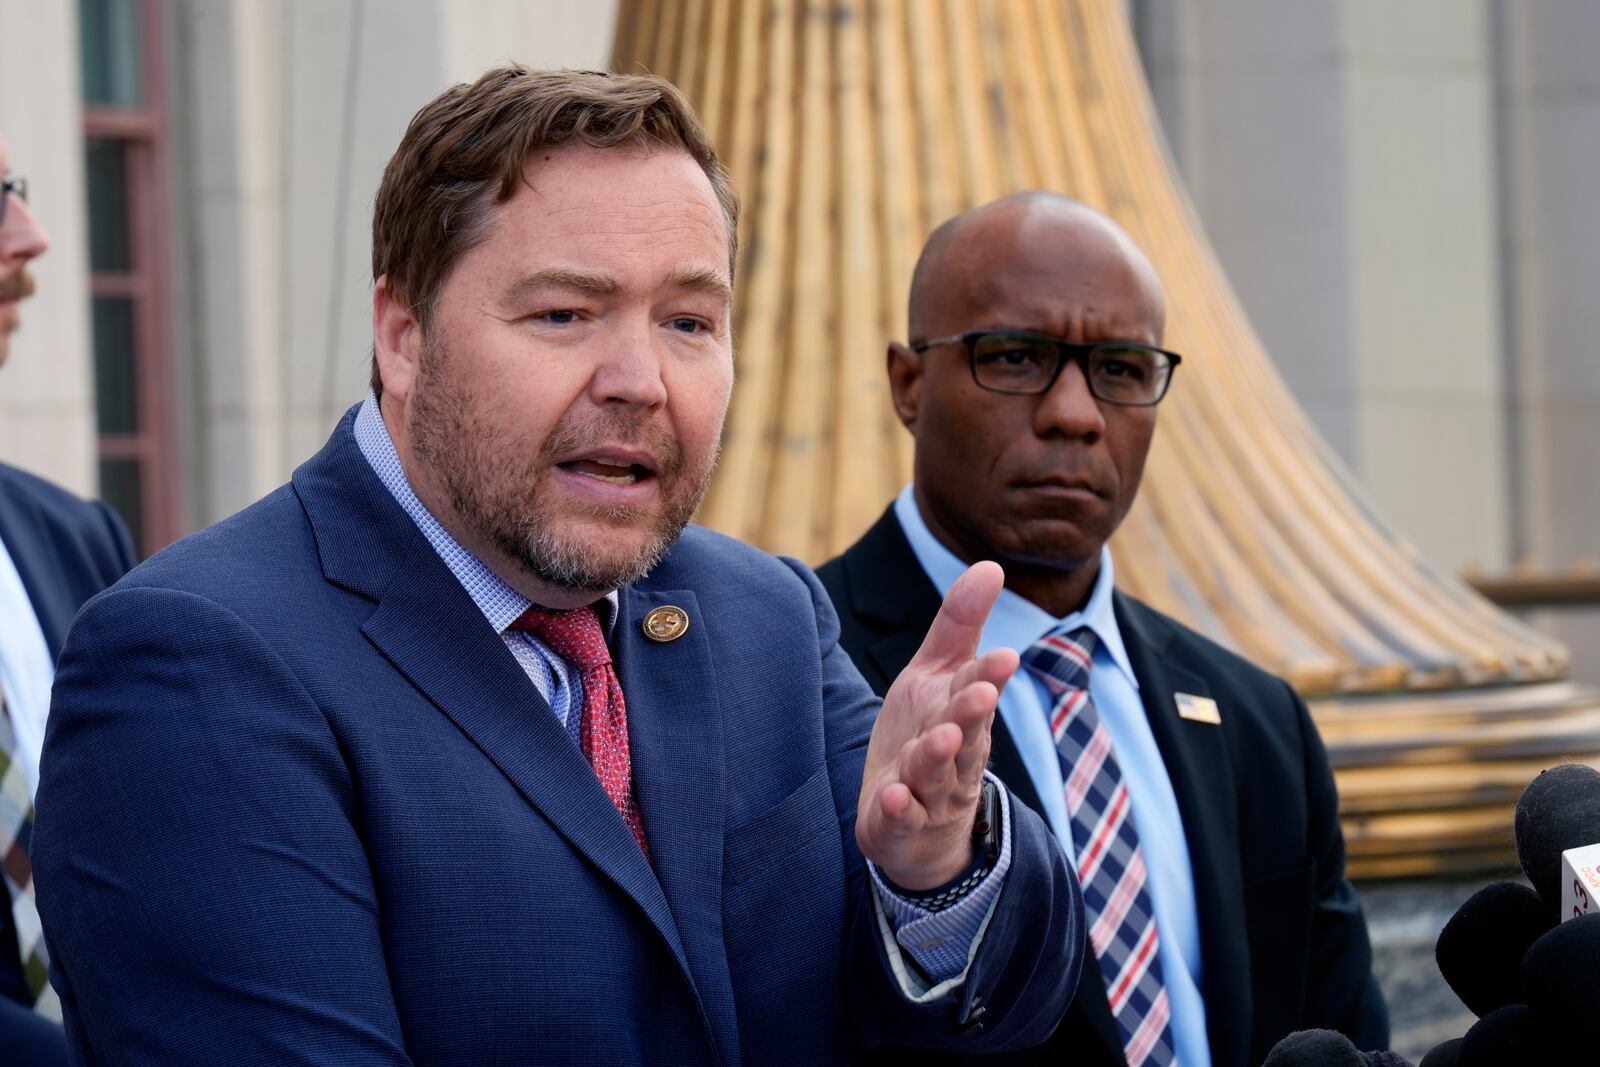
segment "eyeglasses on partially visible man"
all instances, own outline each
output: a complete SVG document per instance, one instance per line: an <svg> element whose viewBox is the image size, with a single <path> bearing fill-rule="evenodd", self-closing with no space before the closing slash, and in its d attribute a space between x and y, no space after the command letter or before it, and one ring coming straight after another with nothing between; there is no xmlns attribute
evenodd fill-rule
<svg viewBox="0 0 1600 1067"><path fill-rule="evenodd" d="M920 354L935 346L960 344L967 348L974 382L987 391L1013 395L1041 395L1049 391L1068 362L1079 362L1091 394L1097 399L1114 405L1145 407L1160 403L1170 384L1174 368L1182 361L1178 354L1137 342L1109 341L1082 345L1027 330L979 330L910 344L911 350Z"/></svg>
<svg viewBox="0 0 1600 1067"><path fill-rule="evenodd" d="M0 225L4 222L11 196L14 194L18 199L25 203L28 196L28 188L27 181L24 177L7 175L0 179Z"/></svg>

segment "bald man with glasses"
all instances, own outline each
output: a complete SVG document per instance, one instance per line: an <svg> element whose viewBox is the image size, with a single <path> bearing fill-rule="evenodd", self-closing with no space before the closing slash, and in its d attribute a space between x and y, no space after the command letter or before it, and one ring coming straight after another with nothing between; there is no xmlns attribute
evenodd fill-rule
<svg viewBox="0 0 1600 1067"><path fill-rule="evenodd" d="M1254 1067L1284 1034L1309 1027L1341 1030L1364 1049L1387 1046L1387 1011L1373 976L1366 924L1344 869L1344 849L1329 762L1303 703L1287 684L1116 589L1108 541L1135 499L1159 410L1182 359L1162 347L1166 305L1156 272L1128 235L1106 216L1062 195L1036 192L1010 196L950 220L933 233L915 269L910 298L910 343L889 345L887 367L895 411L914 437L914 479L860 541L817 571L841 617L841 642L874 689L882 693L910 660L950 583L972 562L991 558L1004 566L1007 586L983 630L980 649L1015 648L1023 664L1002 695L992 736L991 769L1048 823L1080 874L1091 935L1076 999L1047 1045L1002 1061L1086 1065ZM873 1055L881 1063L901 1058L892 1048ZM904 1062L946 1062L920 1053Z"/></svg>

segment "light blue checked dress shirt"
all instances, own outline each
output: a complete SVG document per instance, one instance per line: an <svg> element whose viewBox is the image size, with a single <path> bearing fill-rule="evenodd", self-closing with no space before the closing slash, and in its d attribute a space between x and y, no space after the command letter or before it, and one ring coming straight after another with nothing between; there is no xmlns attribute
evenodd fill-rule
<svg viewBox="0 0 1600 1067"><path fill-rule="evenodd" d="M353 423L356 442L373 471L458 580L577 744L581 727L583 691L580 673L530 633L507 629L531 604L451 536L418 499L407 480L374 394L368 394ZM892 892L872 866L892 966L905 994L915 1001L935 1000L960 984L978 943L979 933L997 901L1011 856L1009 805L1002 803L1004 845L992 873L965 900L943 912L929 913ZM618 596L615 590L604 597L611 609L602 620L609 632L615 622ZM922 973L903 967L901 949L914 960Z"/></svg>
<svg viewBox="0 0 1600 1067"><path fill-rule="evenodd" d="M479 559L458 543L423 505L409 485L374 395L368 395L355 420L354 435L364 457L398 504L414 522L502 640L577 745L581 736L582 682L578 669L558 656L532 634L507 628L531 606L531 602L509 586ZM609 629L616 616L617 594L614 590L605 597L611 612L601 612L602 622Z"/></svg>
<svg viewBox="0 0 1600 1067"><path fill-rule="evenodd" d="M1006 588L985 625L979 652L1008 646L1022 653L1045 634L1067 634L1086 625L1097 635L1089 681L1090 696L1110 736L1127 787L1149 875L1148 883L1159 934L1159 957L1171 1007L1171 1022L1178 1062L1185 1067L1210 1067L1201 975L1199 923L1191 861L1175 794L1146 715L1113 608L1114 571L1109 550L1103 548L1098 579L1085 608L1058 619ZM1002 693L999 710L1045 808L1041 813L1070 859L1074 849L1058 752L1048 723L1053 701L1042 681L1021 669ZM894 512L922 568L942 595L967 567L928 530L908 484L895 500Z"/></svg>

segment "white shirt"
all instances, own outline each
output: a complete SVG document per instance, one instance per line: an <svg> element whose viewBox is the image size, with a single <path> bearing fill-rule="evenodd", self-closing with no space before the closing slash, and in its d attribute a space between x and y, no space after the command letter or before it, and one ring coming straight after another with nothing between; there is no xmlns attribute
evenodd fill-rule
<svg viewBox="0 0 1600 1067"><path fill-rule="evenodd" d="M38 788L41 755L54 675L54 664L43 632L19 573L4 543L0 540L0 694L3 698L31 797Z"/></svg>

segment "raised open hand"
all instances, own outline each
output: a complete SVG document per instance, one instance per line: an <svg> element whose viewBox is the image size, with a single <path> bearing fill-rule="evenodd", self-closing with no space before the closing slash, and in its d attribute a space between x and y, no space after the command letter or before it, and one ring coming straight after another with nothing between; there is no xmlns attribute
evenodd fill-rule
<svg viewBox="0 0 1600 1067"><path fill-rule="evenodd" d="M858 806L857 841L863 853L895 884L913 892L940 886L958 876L973 860L972 830L990 745L990 729L1001 689L1017 668L1020 657L1013 649L998 649L976 656L981 630L1003 587L1003 570L991 561L973 565L951 588L920 649L889 690L870 739Z"/></svg>

